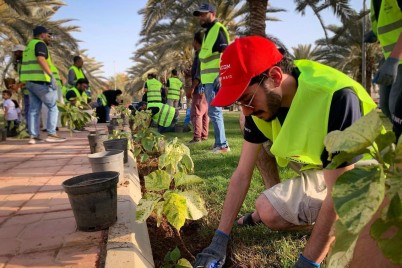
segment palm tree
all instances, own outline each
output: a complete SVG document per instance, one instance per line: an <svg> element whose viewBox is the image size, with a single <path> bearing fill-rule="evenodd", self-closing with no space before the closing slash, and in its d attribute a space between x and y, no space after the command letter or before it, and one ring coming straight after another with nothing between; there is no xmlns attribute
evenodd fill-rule
<svg viewBox="0 0 402 268"><path fill-rule="evenodd" d="M324 32L325 38L329 46L329 39L327 30L323 19L320 13L321 12L326 9L331 9L336 17L340 18L341 22L344 23L350 19L350 15L352 15L354 11L349 4L349 0L294 0L296 6L295 10L305 16L307 7L310 7L317 18Z"/></svg>
<svg viewBox="0 0 402 268"><path fill-rule="evenodd" d="M292 47L293 53L293 59L297 60L298 59L307 59L311 60L316 61L320 60L319 48L315 46L313 48L311 44L304 45L300 44L296 47Z"/></svg>

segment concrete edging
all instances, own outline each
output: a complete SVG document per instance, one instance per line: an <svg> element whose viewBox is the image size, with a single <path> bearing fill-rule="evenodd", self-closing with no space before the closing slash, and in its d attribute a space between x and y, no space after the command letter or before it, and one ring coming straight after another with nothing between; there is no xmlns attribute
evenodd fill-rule
<svg viewBox="0 0 402 268"><path fill-rule="evenodd" d="M135 221L136 207L141 197L141 191L137 167L135 159L131 152L129 152L129 158L127 163L124 168L125 174L118 184L117 193L118 197L117 208L117 220L115 224L109 228L107 247L107 251L105 268L127 267L154 267L151 247L146 223L138 223Z"/></svg>

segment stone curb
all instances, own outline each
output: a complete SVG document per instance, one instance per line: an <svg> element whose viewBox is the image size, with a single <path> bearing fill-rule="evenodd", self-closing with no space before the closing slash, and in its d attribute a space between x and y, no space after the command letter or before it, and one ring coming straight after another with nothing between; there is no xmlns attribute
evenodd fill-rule
<svg viewBox="0 0 402 268"><path fill-rule="evenodd" d="M118 197L117 208L117 222L109 228L107 247L107 251L105 268L128 267L154 267L151 247L146 223L138 223L135 221L136 207L141 197L141 191L136 162L134 156L129 151L129 157L128 162L125 166L125 173L123 179L120 179L117 190Z"/></svg>

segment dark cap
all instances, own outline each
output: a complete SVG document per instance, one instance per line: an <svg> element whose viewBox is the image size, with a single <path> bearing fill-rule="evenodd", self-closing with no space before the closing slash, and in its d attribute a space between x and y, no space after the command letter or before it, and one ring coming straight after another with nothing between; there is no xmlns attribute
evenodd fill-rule
<svg viewBox="0 0 402 268"><path fill-rule="evenodd" d="M43 33L48 33L50 34L47 28L46 28L42 26L36 26L33 30L33 35L36 36Z"/></svg>
<svg viewBox="0 0 402 268"><path fill-rule="evenodd" d="M202 3L204 4L201 4L199 8L195 11L193 12L193 16L198 16L196 17L200 16L200 13L208 13L206 12L216 13L216 9L214 5L206 3Z"/></svg>

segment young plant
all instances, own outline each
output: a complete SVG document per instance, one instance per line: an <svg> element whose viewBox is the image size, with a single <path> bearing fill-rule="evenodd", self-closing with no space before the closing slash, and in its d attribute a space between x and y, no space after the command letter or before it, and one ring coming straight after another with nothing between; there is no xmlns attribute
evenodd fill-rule
<svg viewBox="0 0 402 268"><path fill-rule="evenodd" d="M190 262L187 259L181 258L180 250L176 247L171 251L170 251L165 255L164 260L163 268L191 268L192 266Z"/></svg>
<svg viewBox="0 0 402 268"><path fill-rule="evenodd" d="M69 102L65 104L62 103L57 101L57 107L61 114L61 122L62 126L66 126L70 129L70 133L71 133L73 129L80 129L84 127L87 123L91 121L91 115L85 112L81 109L78 107L85 107L80 104L78 105L74 105Z"/></svg>
<svg viewBox="0 0 402 268"><path fill-rule="evenodd" d="M112 135L111 133L108 137L109 140L116 139L118 139L127 138L128 142L128 150L129 150L133 151L134 147L133 146L133 141L131 133L126 132L121 130L113 130Z"/></svg>
<svg viewBox="0 0 402 268"><path fill-rule="evenodd" d="M159 161L159 168L145 177L145 184L146 192L137 207L136 221L143 222L150 216L153 211L156 214L157 226L159 226L164 216L170 224L174 227L180 238L180 230L186 220L197 220L208 214L207 213L204 199L195 191L187 187L204 182L201 178L195 175L188 174L193 171L194 167L189 148L183 144L177 142L177 138L166 144L165 153L160 156ZM182 241L183 246L187 251L190 254L186 247Z"/></svg>
<svg viewBox="0 0 402 268"><path fill-rule="evenodd" d="M379 163L370 166L358 167L346 172L337 179L332 194L336 211L340 218L335 225L336 241L329 258L329 267L346 267L351 260L357 239L362 230L372 218L384 200L390 200L380 210L381 216L371 227L370 234L377 242L384 255L393 263L402 264L402 256L400 252L402 241L402 173L397 164L402 164L402 138L394 146L395 136L393 132L384 128L387 118L381 119L376 110L368 114L343 131L335 131L328 134L325 140L325 146L330 154L338 153L332 159L331 168L335 168L340 164L350 160L361 154L368 154ZM386 236L391 232L392 236Z"/></svg>
<svg viewBox="0 0 402 268"><path fill-rule="evenodd" d="M135 157L139 156L139 161L144 162L148 160L154 156L164 151L165 137L154 129L150 128L151 116L151 111L138 111L133 117L133 127L132 127L134 142L134 148L133 153Z"/></svg>

